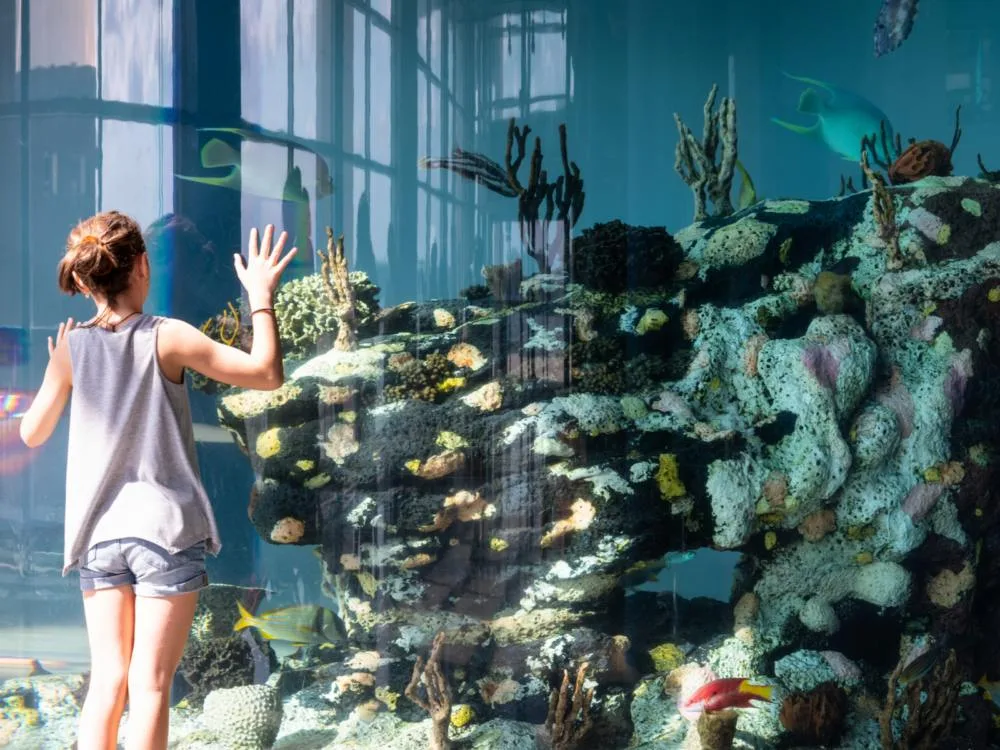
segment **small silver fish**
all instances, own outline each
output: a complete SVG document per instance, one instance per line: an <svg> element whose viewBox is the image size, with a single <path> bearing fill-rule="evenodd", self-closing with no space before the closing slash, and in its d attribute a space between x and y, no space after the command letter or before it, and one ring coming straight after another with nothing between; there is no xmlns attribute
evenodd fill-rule
<svg viewBox="0 0 1000 750"><path fill-rule="evenodd" d="M908 37L912 30L917 12L918 0L883 0L874 28L874 51L875 57L880 57L897 49Z"/></svg>

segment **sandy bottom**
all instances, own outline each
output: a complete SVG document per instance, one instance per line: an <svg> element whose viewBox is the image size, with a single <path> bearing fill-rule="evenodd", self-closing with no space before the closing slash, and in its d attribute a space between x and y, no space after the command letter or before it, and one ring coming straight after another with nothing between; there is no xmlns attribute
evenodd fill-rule
<svg viewBox="0 0 1000 750"><path fill-rule="evenodd" d="M0 680L27 676L31 668L28 662L32 659L38 659L44 668L53 673L80 673L89 669L89 656L86 631L83 625L57 625L40 624L27 627L0 627Z"/></svg>

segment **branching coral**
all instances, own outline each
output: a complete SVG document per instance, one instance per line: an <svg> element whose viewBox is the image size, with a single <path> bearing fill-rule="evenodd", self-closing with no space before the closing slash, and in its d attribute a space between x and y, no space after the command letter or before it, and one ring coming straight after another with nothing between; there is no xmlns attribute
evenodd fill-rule
<svg viewBox="0 0 1000 750"><path fill-rule="evenodd" d="M886 185L884 176L870 168L866 151L862 151L861 166L868 182L872 185L872 210L874 219L877 226L879 239L884 245L887 254L886 267L891 270L902 268L902 261L899 245L899 227L896 221L896 213L893 199Z"/></svg>
<svg viewBox="0 0 1000 750"><path fill-rule="evenodd" d="M339 317L336 302L330 296L325 282L321 274L313 274L301 278L291 280L279 286L274 303L280 337L284 354L294 358L314 356L319 348L336 338L338 334ZM349 274L355 305L355 324L362 328L380 311L377 298L380 290L364 272L354 271Z"/></svg>
<svg viewBox="0 0 1000 750"><path fill-rule="evenodd" d="M909 663L907 656L903 657L889 678L886 703L879 717L881 743L884 750L934 750L948 736L956 714L961 680L958 673L955 650L950 650L945 659L937 664L929 675L922 679L909 682L905 687L906 719L897 739L893 726L897 707L897 688L902 673Z"/></svg>
<svg viewBox="0 0 1000 750"><path fill-rule="evenodd" d="M337 335L333 348L338 351L352 351L357 348L357 304L353 288L350 282L348 266L344 250L343 234L335 239L331 227L326 227L327 249L325 255L322 251L316 250L322 261L320 274L328 294L335 307L337 319Z"/></svg>
<svg viewBox="0 0 1000 750"><path fill-rule="evenodd" d="M509 121L504 160L508 182L516 191L518 199L518 216L522 241L526 245L528 254L536 261L542 273L547 273L555 264L548 241L549 227L553 219L557 220L560 231L557 248L563 255L569 247L570 232L582 212L585 196L580 168L568 158L566 124L559 125L560 149L563 174L549 184L547 171L542 168L543 157L540 138L536 137L530 160L527 184L522 184L518 178L517 173L526 155L527 138L531 131L529 126L517 127L513 117ZM540 211L544 202L545 206L544 214Z"/></svg>
<svg viewBox="0 0 1000 750"><path fill-rule="evenodd" d="M418 656L413 669L410 680L404 691L404 695L414 703L428 713L432 722L432 727L429 750L447 750L451 747L448 732L452 701L451 693L447 678L440 667L441 653L444 643L444 632L439 632L434 639L426 664L422 657ZM420 696L419 689L423 682L425 697Z"/></svg>
<svg viewBox="0 0 1000 750"><path fill-rule="evenodd" d="M680 137L675 150L675 170L692 190L695 201L694 221L701 221L708 217L706 200L712 201L715 216L727 216L733 213L733 206L730 195L733 176L738 154L735 99L723 97L717 111L714 111L718 88L717 84L712 87L704 106L704 126L703 139L699 142L677 113L674 117ZM720 160L716 162L717 152L721 143L722 149Z"/></svg>
<svg viewBox="0 0 1000 750"><path fill-rule="evenodd" d="M559 690L553 690L550 696L549 710L545 725L551 738L551 746L553 750L574 750L586 747L584 742L592 726L592 719L590 715L590 707L594 694L594 688L584 691L584 686L588 664L584 663L579 667L571 697L569 690L569 673L565 669Z"/></svg>

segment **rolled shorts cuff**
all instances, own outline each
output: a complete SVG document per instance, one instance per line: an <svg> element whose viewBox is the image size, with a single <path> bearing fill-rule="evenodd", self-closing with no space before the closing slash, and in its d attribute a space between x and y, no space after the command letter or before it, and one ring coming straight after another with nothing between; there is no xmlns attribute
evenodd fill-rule
<svg viewBox="0 0 1000 750"><path fill-rule="evenodd" d="M162 597L196 592L209 585L205 562L206 546L204 540L174 554L155 544L142 539L126 538L99 543L89 549L80 568L80 588L85 592L101 590L130 585L137 596Z"/></svg>

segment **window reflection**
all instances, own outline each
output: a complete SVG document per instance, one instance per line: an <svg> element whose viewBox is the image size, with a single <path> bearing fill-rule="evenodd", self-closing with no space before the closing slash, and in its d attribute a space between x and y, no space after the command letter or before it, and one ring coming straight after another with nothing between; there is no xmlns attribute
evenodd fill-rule
<svg viewBox="0 0 1000 750"><path fill-rule="evenodd" d="M294 19L293 24L293 56L294 74L291 79L294 87L292 121L290 128L295 134L307 137L317 137L317 104L321 97L326 98L318 90L317 82L319 61L318 36L320 32L318 14L318 0L295 0L293 6Z"/></svg>
<svg viewBox="0 0 1000 750"><path fill-rule="evenodd" d="M103 99L169 106L173 100L173 0L102 0L100 17L101 31L100 63L101 95ZM33 1L32 12L37 12Z"/></svg>
<svg viewBox="0 0 1000 750"><path fill-rule="evenodd" d="M86 66L97 68L97 0L78 0L68 3L63 0L31 0L30 13L30 65L31 69L61 66ZM19 34L17 40L17 59L19 69L21 54Z"/></svg>
<svg viewBox="0 0 1000 750"><path fill-rule="evenodd" d="M565 108L572 97L572 76L566 37L567 24L565 11L537 10L523 13L506 13L493 19L488 30L494 52L491 58L495 70L493 91L487 92L493 118L499 120L523 116L530 112L560 110Z"/></svg>
<svg viewBox="0 0 1000 750"><path fill-rule="evenodd" d="M271 129L288 129L287 105L288 101L288 46L287 3L270 0L240 0L240 13L241 110L245 119Z"/></svg>

